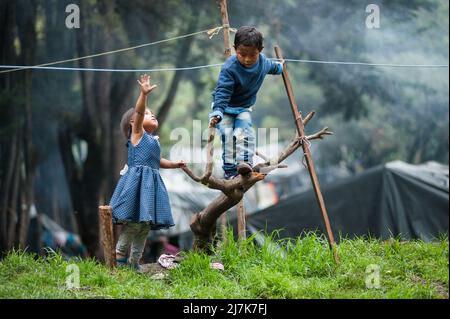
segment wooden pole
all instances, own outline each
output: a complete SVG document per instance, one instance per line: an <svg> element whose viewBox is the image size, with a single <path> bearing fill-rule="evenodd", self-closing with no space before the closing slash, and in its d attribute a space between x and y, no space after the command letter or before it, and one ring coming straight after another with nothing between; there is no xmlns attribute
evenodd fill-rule
<svg viewBox="0 0 450 319"><path fill-rule="evenodd" d="M220 0L220 7L222 22L224 38L224 53L227 59L231 56L231 50L232 52L230 41L230 29L228 13L227 8L227 0ZM238 239L246 239L245 227L246 229L245 220L245 210L243 202L243 198L237 206L238 232ZM221 227L222 235L225 235L224 232L226 229L226 212L221 217Z"/></svg>
<svg viewBox="0 0 450 319"><path fill-rule="evenodd" d="M115 256L114 237L112 221L112 208L109 206L99 206L100 235L101 242L103 249L105 261L106 265L111 268L115 268Z"/></svg>
<svg viewBox="0 0 450 319"><path fill-rule="evenodd" d="M231 55L230 34L230 28L228 15L227 6L227 1L225 0L220 0L220 7L222 22L224 38L224 45L225 51L224 51L226 58L229 58Z"/></svg>
<svg viewBox="0 0 450 319"><path fill-rule="evenodd" d="M337 252L333 234L330 224L323 197L320 188L319 182L316 173L309 146L305 138L303 141L302 146L311 180L315 193L324 221L328 238L336 263L339 263L339 259ZM293 91L287 68L284 65L282 76L295 121L298 133L300 138L305 137L303 120L301 112L299 111L295 100ZM281 49L277 46L275 46L275 52L278 59L283 59Z"/></svg>
<svg viewBox="0 0 450 319"><path fill-rule="evenodd" d="M244 199L243 199L238 203L237 210L238 232L238 239L241 240L245 239L246 237L246 223L245 214Z"/></svg>

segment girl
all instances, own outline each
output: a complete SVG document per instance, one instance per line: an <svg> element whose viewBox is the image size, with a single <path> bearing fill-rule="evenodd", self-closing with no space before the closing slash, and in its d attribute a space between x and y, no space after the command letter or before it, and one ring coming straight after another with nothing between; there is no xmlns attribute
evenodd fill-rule
<svg viewBox="0 0 450 319"><path fill-rule="evenodd" d="M128 141L128 166L121 172L121 176L110 202L113 214L113 223L124 225L116 247L116 265L125 265L129 263L135 270L140 270L139 261L142 255L149 230L167 228L174 226L167 190L159 173L159 168L181 168L185 166L184 161L171 161L161 158L160 144L157 138L151 134L158 128L158 122L153 114L146 106L147 95L157 87L150 84L150 76L144 74L138 81L141 91L135 107L130 109L122 116L121 125L122 130ZM127 252L131 245L129 260L127 256Z"/></svg>

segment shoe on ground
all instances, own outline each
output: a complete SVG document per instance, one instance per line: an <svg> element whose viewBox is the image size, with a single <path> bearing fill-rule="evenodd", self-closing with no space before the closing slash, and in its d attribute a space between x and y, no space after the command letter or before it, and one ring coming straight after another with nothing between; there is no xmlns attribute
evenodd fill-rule
<svg viewBox="0 0 450 319"><path fill-rule="evenodd" d="M131 269L135 271L136 273L140 273L140 274L144 273L144 267L138 263L133 263L129 265Z"/></svg>
<svg viewBox="0 0 450 319"><path fill-rule="evenodd" d="M127 257L122 257L124 258L116 258L116 266L119 267L123 267L128 265L128 262Z"/></svg>

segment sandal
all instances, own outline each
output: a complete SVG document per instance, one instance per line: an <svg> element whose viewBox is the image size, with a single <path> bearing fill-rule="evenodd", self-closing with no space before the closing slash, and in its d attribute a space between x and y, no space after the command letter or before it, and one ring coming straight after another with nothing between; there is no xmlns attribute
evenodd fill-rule
<svg viewBox="0 0 450 319"><path fill-rule="evenodd" d="M116 258L116 266L120 267L121 266L127 266L128 264L128 258L126 257L122 257L124 258Z"/></svg>

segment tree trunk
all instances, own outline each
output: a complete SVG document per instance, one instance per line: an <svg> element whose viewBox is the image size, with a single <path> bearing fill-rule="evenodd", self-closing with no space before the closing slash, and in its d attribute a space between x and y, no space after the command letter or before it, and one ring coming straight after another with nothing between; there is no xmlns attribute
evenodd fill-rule
<svg viewBox="0 0 450 319"><path fill-rule="evenodd" d="M1 185L1 222L2 237L0 247L9 249L19 242L24 246L28 226L28 207L34 195L33 187L34 168L32 164L32 140L31 135L32 129L31 100L31 71L22 71L4 75L0 81L0 89L4 94L3 98L11 103L7 106L13 110L6 110L8 132L1 139L1 148L8 153L8 163L3 166L6 170L6 176L0 176L4 181ZM2 2L1 7L0 25L4 31L1 36L3 50L0 53L0 62L7 64L32 64L34 60L36 39L35 26L37 7L37 0L18 2ZM15 34L14 29L16 29L21 50L16 52L14 48ZM20 11L20 15L15 14ZM22 172L22 167L26 168Z"/></svg>
<svg viewBox="0 0 450 319"><path fill-rule="evenodd" d="M10 199L10 203L7 208L8 216L8 229L7 246L8 250L14 247L16 230L18 218L17 215L17 206L19 195L20 171L20 167L22 163L23 159L22 155L21 146L22 135L19 130L18 135L16 151L16 158L18 159L14 166L13 178L11 195Z"/></svg>
<svg viewBox="0 0 450 319"><path fill-rule="evenodd" d="M111 115L114 111L113 106L116 102L111 100L111 74L85 72L81 72L82 93L84 105L81 125L79 131L80 137L88 142L88 155L83 167L80 183L82 187L80 202L75 205L79 208L77 216L81 237L91 255L101 256L99 248L98 219L98 206L108 200L108 191L111 187L108 183L111 166L112 150L112 136ZM102 0L97 2L97 7L100 13L99 20L89 24L85 23L83 30L78 33L77 44L79 56L85 56L96 51L106 51L112 48L113 41L110 30L111 15L113 15L115 2ZM97 59L99 68L112 68L112 59L109 55ZM81 12L86 13L94 8L88 3L80 3ZM80 60L81 67L92 67L92 60ZM96 40L92 40L95 32Z"/></svg>
<svg viewBox="0 0 450 319"><path fill-rule="evenodd" d="M24 187L21 191L25 193L22 197L25 201L22 202L25 208L19 207L21 218L19 233L19 242L23 248L26 244L29 222L29 211L32 204L34 204L34 185L35 175L34 154L32 133L33 129L32 120L32 70L26 70L23 74L25 78L24 86L25 88L25 104L24 143L24 162L25 166ZM21 8L21 12L28 12L25 16L25 22L22 32L19 24L19 34L22 43L27 43L23 47L23 59L25 65L35 65L36 32L35 29L37 10L37 0L29 0L25 8Z"/></svg>
<svg viewBox="0 0 450 319"><path fill-rule="evenodd" d="M15 74L6 74L0 77L0 93L4 104L1 110L1 123L10 130L0 135L0 154L7 154L0 162L1 167L0 174L0 251L3 252L7 250L8 246L8 212L10 205L10 196L12 189L12 185L14 169L14 164L16 163L17 131L15 127L16 119L16 108L8 106L13 100L14 90L17 84ZM16 24L15 18L16 16L16 3L9 1L0 1L0 28L3 32L0 32L0 61L1 64L9 64L18 62L14 48L14 28Z"/></svg>

